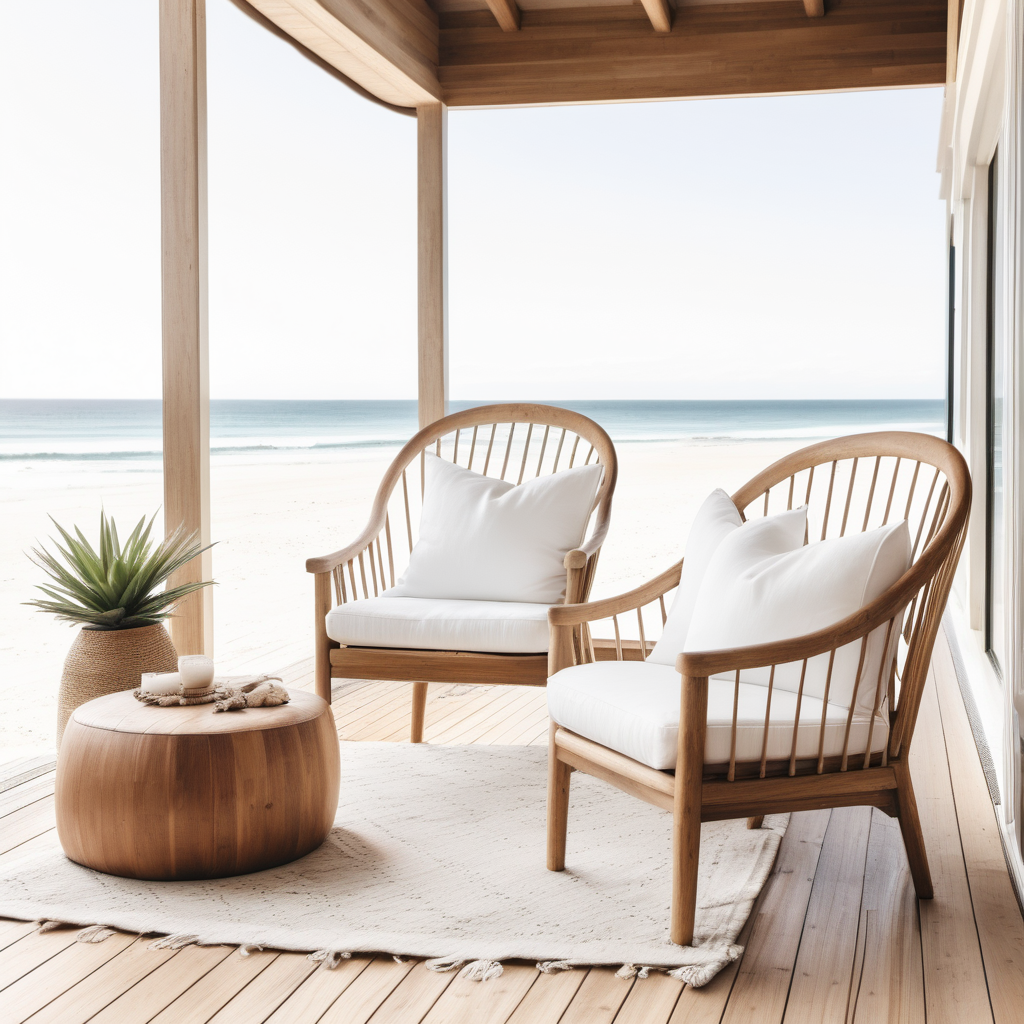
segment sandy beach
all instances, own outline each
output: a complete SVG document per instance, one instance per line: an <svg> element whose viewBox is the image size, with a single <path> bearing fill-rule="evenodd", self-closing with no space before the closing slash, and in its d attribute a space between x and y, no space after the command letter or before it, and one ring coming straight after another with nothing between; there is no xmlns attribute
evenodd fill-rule
<svg viewBox="0 0 1024 1024"><path fill-rule="evenodd" d="M377 483L396 449L373 448L309 455L213 458L211 480L215 591L215 655L219 672L273 671L312 656L312 579L304 571L305 558L335 550L352 539L364 524ZM76 629L24 605L44 576L25 556L26 550L54 533L48 514L66 526L78 524L89 538L95 538L101 504L125 527L157 509L163 498L159 471L120 468L64 474L48 471L0 478L0 622L0 761L54 749L57 692L63 660ZM724 443L683 441L619 443L620 475L609 538L602 555L593 596L614 595L657 573L681 555L691 519L702 500L717 485L731 491L776 459L808 442L795 440Z"/></svg>

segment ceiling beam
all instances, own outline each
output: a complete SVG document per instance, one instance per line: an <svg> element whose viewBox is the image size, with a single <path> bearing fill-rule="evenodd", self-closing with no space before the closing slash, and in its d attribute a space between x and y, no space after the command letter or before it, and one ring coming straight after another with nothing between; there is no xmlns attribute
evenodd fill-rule
<svg viewBox="0 0 1024 1024"><path fill-rule="evenodd" d="M807 17L823 17L825 13L824 0L802 0Z"/></svg>
<svg viewBox="0 0 1024 1024"><path fill-rule="evenodd" d="M446 104L452 107L582 103L815 92L944 84L946 76L947 0L843 0L830 5L827 18L807 18L801 4L742 2L683 6L675 10L673 32L655 33L641 5L529 10L529 31L502 33L487 10L448 12L441 16L439 74Z"/></svg>
<svg viewBox="0 0 1024 1024"><path fill-rule="evenodd" d="M512 32L520 30L521 12L515 0L486 0L487 5L490 9L502 30L506 32Z"/></svg>
<svg viewBox="0 0 1024 1024"><path fill-rule="evenodd" d="M436 16L426 4L417 0L249 0L253 7L291 36L372 94L389 103L405 108L440 101L442 92L437 78L438 32Z"/></svg>
<svg viewBox="0 0 1024 1024"><path fill-rule="evenodd" d="M673 11L667 0L640 0L655 31L667 33L671 31ZM805 4L811 0L804 0Z"/></svg>

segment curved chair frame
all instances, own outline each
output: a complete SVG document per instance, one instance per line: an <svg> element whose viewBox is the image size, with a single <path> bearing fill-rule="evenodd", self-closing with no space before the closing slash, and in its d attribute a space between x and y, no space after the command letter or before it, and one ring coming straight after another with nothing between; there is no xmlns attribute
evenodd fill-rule
<svg viewBox="0 0 1024 1024"><path fill-rule="evenodd" d="M608 434L591 419L563 408L534 404L501 404L475 407L449 415L423 428L404 445L387 470L376 492L367 526L351 544L330 554L306 560L306 571L315 574L315 679L317 694L331 701L331 678L413 681L411 741L421 742L428 682L547 685L547 653L513 655L470 652L353 647L342 646L327 636L325 618L332 606L332 580L337 604L372 597L395 585L397 550L404 538L410 552L414 544L414 517L410 511L410 495L415 504L417 487L409 482L410 468L420 472L419 494L422 498L423 455L430 449L449 460L481 471L515 479L517 484L528 478L597 460L605 469L592 512L592 528L588 540L565 556L567 603L585 602L590 591L600 550L607 534L617 473L616 451ZM393 543L391 504L398 505L396 518L405 520ZM575 630L577 650L587 641L585 628Z"/></svg>
<svg viewBox="0 0 1024 1024"><path fill-rule="evenodd" d="M794 639L734 649L680 654L675 665L683 678L676 771L660 772L552 723L550 739L548 822L548 868L564 869L570 772L581 769L673 813L674 860L671 941L686 946L693 938L701 821L748 817L748 827L759 827L764 813L870 804L899 819L917 896L931 898L932 884L907 760L938 628L965 538L972 493L968 467L956 448L930 435L879 431L818 443L783 458L752 479L732 496L743 517L768 514L771 503L792 509L799 475L806 472L806 497L809 502L817 469L819 484L828 481L820 539L841 520L840 536L852 525L866 530L874 507L876 518L887 490L882 523L894 520L905 491L914 558L906 574L874 601L834 626ZM875 712L887 702L890 727L887 749L872 756L870 731L863 751L849 749L849 722L843 756L823 757L824 716L817 760L796 758L796 720L792 756L781 763L767 760L767 717L760 761L737 761L735 717L730 763L706 766L704 754L709 677L735 672L737 703L741 670L802 662L859 641L862 653L855 686L860 687L867 635L885 628L887 650L893 629L899 630L903 650L867 684L876 688ZM609 649L586 649L582 659L575 654L572 638L581 625L610 617L615 625L617 657L644 657L652 646L643 639L642 607L658 601L664 623L664 596L679 584L682 561L646 584L626 594L591 603L550 609L549 674L576 663L606 656ZM635 612L640 620L640 651L623 650L617 616ZM836 484L839 465L849 481L844 505ZM869 487L864 472L858 490L857 469L865 464L873 467ZM887 468L879 472L882 460L896 459L887 489ZM866 505L861 522L857 503Z"/></svg>

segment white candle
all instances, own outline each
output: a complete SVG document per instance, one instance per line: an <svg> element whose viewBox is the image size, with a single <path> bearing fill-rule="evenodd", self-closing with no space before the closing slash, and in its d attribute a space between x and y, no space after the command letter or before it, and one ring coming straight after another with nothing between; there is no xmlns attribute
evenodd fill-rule
<svg viewBox="0 0 1024 1024"><path fill-rule="evenodd" d="M162 696L177 693L181 690L181 678L178 672L169 673L141 673L141 688L144 693Z"/></svg>
<svg viewBox="0 0 1024 1024"><path fill-rule="evenodd" d="M212 684L214 676L214 664L211 658L201 655L187 655L178 657L178 667L182 685L185 690L204 690L209 688Z"/></svg>

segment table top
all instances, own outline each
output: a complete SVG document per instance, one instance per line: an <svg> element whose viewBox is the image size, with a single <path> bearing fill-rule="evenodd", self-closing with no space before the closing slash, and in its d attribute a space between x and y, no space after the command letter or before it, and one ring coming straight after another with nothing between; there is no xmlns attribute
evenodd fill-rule
<svg viewBox="0 0 1024 1024"><path fill-rule="evenodd" d="M123 691L99 697L80 706L74 711L71 720L86 727L126 733L161 735L211 735L289 727L317 718L328 706L322 698L310 692L295 689L289 691L290 699L288 703L274 707L247 708L225 712L214 712L213 704L163 707L144 704L134 698L131 691Z"/></svg>

